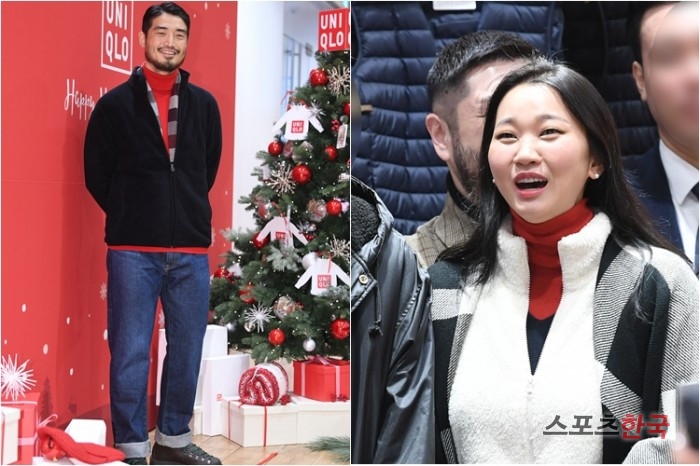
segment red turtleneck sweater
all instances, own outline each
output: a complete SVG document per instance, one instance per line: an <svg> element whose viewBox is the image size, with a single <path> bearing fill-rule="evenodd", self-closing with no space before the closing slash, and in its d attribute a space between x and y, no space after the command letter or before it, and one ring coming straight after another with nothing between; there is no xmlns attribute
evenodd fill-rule
<svg viewBox="0 0 700 466"><path fill-rule="evenodd" d="M593 212L584 198L565 213L539 224L533 224L526 221L511 209L513 221L513 233L525 239L527 246L530 275L530 297L529 311L532 316L539 320L545 319L554 315L561 299L563 288L561 265L558 250L558 242L564 237L580 231L593 217Z"/></svg>
<svg viewBox="0 0 700 466"><path fill-rule="evenodd" d="M169 149L167 129L168 127L168 116L170 100L172 89L179 71L177 70L167 75L161 75L143 66L144 75L153 92L157 104L162 134L166 149Z"/></svg>

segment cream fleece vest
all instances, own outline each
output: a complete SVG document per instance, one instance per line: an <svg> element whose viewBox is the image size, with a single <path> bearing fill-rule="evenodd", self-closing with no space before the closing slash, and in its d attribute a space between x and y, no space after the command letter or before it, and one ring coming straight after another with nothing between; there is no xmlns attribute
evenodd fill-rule
<svg viewBox="0 0 700 466"><path fill-rule="evenodd" d="M449 418L460 463L602 463L602 435L595 435L603 430L600 390L603 368L594 358L593 339L593 300L596 277L603 249L612 227L605 214L597 214L580 232L563 238L558 244L563 277L563 295L544 345L535 374L531 375L526 336L526 320L528 312L529 274L526 242L513 234L510 221L506 221L499 232L497 269L490 282L485 287L466 287L461 303L461 312L473 311L473 318L458 363L449 403ZM552 432L566 432L566 435L548 435ZM581 431L585 435L571 435Z"/></svg>

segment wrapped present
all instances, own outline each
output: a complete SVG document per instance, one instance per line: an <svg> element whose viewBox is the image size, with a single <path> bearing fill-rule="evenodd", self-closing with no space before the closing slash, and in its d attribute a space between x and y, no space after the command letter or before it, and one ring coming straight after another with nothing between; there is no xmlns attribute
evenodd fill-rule
<svg viewBox="0 0 700 466"><path fill-rule="evenodd" d="M350 399L350 365L349 361L316 357L305 361L294 361L294 393L310 399L321 401L342 401Z"/></svg>
<svg viewBox="0 0 700 466"><path fill-rule="evenodd" d="M245 370L250 366L250 358L248 354L241 353L224 356L204 358L201 372L202 378L202 435L221 435L220 403L223 397L232 396L237 394L240 379Z"/></svg>
<svg viewBox="0 0 700 466"><path fill-rule="evenodd" d="M17 399L17 401L5 400L1 401L3 405L9 407L17 408L21 410L19 422L18 444L19 448L18 453L18 464L31 464L32 458L38 454L37 431L39 424L38 404L40 396L40 392L26 392L24 398Z"/></svg>
<svg viewBox="0 0 700 466"><path fill-rule="evenodd" d="M0 407L0 465L14 463L18 458L18 443L20 410L16 408L4 407Z"/></svg>
<svg viewBox="0 0 700 466"><path fill-rule="evenodd" d="M292 401L285 405L261 406L242 404L239 397L225 397L221 404L222 434L234 442L244 447L267 446L274 445L295 444L297 440L297 406Z"/></svg>
<svg viewBox="0 0 700 466"><path fill-rule="evenodd" d="M92 443L103 446L106 446L106 424L104 420L100 419L72 419L64 431L77 442L84 443Z"/></svg>
<svg viewBox="0 0 700 466"><path fill-rule="evenodd" d="M297 443L302 444L308 443L319 437L326 436L351 436L351 428L350 401L338 402L327 402L314 400L296 395L292 395L292 402L296 405L298 410L297 425Z"/></svg>
<svg viewBox="0 0 700 466"><path fill-rule="evenodd" d="M202 376L203 362L205 358L225 356L228 354L228 333L227 328L219 325L207 325L202 348L202 364L200 367L200 372L195 401L195 405L202 404L202 388L203 378ZM160 397L163 363L167 349L167 343L165 329L159 329L159 336L156 397L156 405L160 406Z"/></svg>

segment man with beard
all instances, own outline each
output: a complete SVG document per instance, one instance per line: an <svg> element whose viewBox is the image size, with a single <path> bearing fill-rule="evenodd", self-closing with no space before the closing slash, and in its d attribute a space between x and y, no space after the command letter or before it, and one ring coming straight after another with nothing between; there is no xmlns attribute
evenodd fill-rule
<svg viewBox="0 0 700 466"><path fill-rule="evenodd" d="M134 70L127 81L104 95L96 104L88 125L84 149L85 185L106 215L105 240L107 244L108 296L108 330L110 354L110 401L115 447L124 453L128 464L148 464L146 456L151 455L150 464L222 464L194 444L188 424L192 416L204 335L208 318L209 276L208 248L211 242L211 208L207 194L214 184L222 148L221 120L217 104L212 94L188 82L189 74L180 67L186 56L190 27L190 16L176 3L167 2L149 7L144 15L138 43L145 49L145 63ZM163 307L168 345L162 374L161 401L152 453L147 428L147 391L151 340L159 297Z"/></svg>
<svg viewBox="0 0 700 466"><path fill-rule="evenodd" d="M428 92L432 112L427 115L426 122L436 153L447 165L449 172L447 179L448 192L443 210L440 214L419 227L415 233L407 237L407 241L416 253L422 266L426 268L433 264L441 252L448 248L462 243L470 236L475 224L476 208L478 156L482 137L484 116L491 94L503 77L512 70L525 63L525 59L537 53L532 45L512 34L498 31L481 31L461 37L444 48L438 56L427 77Z"/></svg>

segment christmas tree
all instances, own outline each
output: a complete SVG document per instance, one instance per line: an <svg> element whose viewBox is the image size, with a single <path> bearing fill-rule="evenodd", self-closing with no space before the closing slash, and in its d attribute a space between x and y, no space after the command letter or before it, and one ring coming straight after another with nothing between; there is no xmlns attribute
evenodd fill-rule
<svg viewBox="0 0 700 466"><path fill-rule="evenodd" d="M350 84L349 51L316 53L318 67L311 71L307 84L296 89L288 102L288 110L271 129L278 132L265 151L257 152L262 165L253 172L260 182L249 195L240 199L254 214L257 228L253 230L222 232L234 246L212 279L210 305L215 312L215 320L229 328L229 344L238 349L250 349L252 358L258 363L282 358L300 360L312 355L349 358L349 264L350 248L349 197L349 99Z"/></svg>

